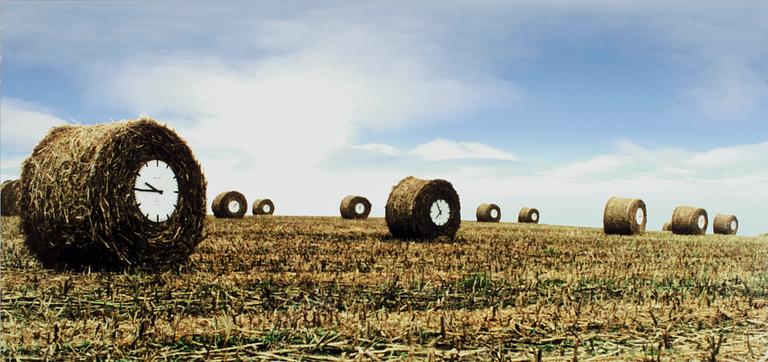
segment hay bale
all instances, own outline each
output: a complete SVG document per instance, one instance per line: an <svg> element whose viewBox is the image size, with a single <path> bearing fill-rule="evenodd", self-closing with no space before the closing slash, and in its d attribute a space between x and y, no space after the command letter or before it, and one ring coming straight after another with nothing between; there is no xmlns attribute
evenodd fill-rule
<svg viewBox="0 0 768 362"><path fill-rule="evenodd" d="M220 218L243 218L247 211L247 201L244 195L237 191L228 191L218 194L213 201L211 207L215 217Z"/></svg>
<svg viewBox="0 0 768 362"><path fill-rule="evenodd" d="M371 211L371 204L367 198L361 196L349 195L342 199L340 206L341 217L345 219L366 219Z"/></svg>
<svg viewBox="0 0 768 362"><path fill-rule="evenodd" d="M479 205L476 211L476 217L478 222L499 222L501 218L501 212L499 207L495 204L488 204L484 203Z"/></svg>
<svg viewBox="0 0 768 362"><path fill-rule="evenodd" d="M535 208L522 207L520 211L518 217L518 223L533 223L537 224L540 219L540 212Z"/></svg>
<svg viewBox="0 0 768 362"><path fill-rule="evenodd" d="M679 206L674 210L671 223L672 231L674 234L685 235L701 235L705 234L708 223L707 211L702 208L687 206Z"/></svg>
<svg viewBox="0 0 768 362"><path fill-rule="evenodd" d="M440 236L453 238L460 227L460 204L459 197L450 182L438 179L434 180L424 180L409 176L394 186L389 196L385 209L385 218L389 229L392 235L397 238L414 239L432 239Z"/></svg>
<svg viewBox="0 0 768 362"><path fill-rule="evenodd" d="M664 223L662 229L664 231L672 231L671 222L672 221L668 221Z"/></svg>
<svg viewBox="0 0 768 362"><path fill-rule="evenodd" d="M21 182L18 180L7 180L0 184L0 215L5 216L19 216L19 207L18 203L21 190Z"/></svg>
<svg viewBox="0 0 768 362"><path fill-rule="evenodd" d="M269 199L258 199L253 202L252 211L254 215L273 215L275 208L274 203Z"/></svg>
<svg viewBox="0 0 768 362"><path fill-rule="evenodd" d="M640 234L644 233L647 221L647 213L645 203L639 199L631 199L627 198L611 197L605 205L603 221L605 234L630 235Z"/></svg>
<svg viewBox="0 0 768 362"><path fill-rule="evenodd" d="M715 234L734 235L737 233L739 225L738 220L735 215L720 214L716 214L713 223L713 230Z"/></svg>
<svg viewBox="0 0 768 362"><path fill-rule="evenodd" d="M206 182L200 166L187 145L175 132L149 118L139 120L89 126L60 126L52 129L22 165L21 226L26 236L25 244L30 251L45 267L123 269L127 268L164 269L186 261L203 237L206 203ZM141 204L144 199L154 199L157 205ZM161 207L170 207L170 213L160 215ZM150 217L145 212L148 208L159 213Z"/></svg>

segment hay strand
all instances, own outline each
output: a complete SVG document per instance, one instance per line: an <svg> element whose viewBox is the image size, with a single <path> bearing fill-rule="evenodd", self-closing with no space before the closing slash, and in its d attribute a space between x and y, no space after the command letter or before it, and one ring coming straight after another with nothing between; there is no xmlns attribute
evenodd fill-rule
<svg viewBox="0 0 768 362"><path fill-rule="evenodd" d="M441 179L431 180L425 180L409 176L400 181L391 191L385 209L385 216L388 227L391 233L395 238L408 239L430 239L441 237L454 238L460 226L460 205L459 196L450 182Z"/></svg>
<svg viewBox="0 0 768 362"><path fill-rule="evenodd" d="M705 234L708 224L708 218L706 209L688 206L679 206L674 210L671 223L672 231L674 234L685 235L701 235Z"/></svg>
<svg viewBox="0 0 768 362"><path fill-rule="evenodd" d="M255 215L270 215L274 214L275 208L274 204L271 199L258 199L253 201L252 212Z"/></svg>
<svg viewBox="0 0 768 362"><path fill-rule="evenodd" d="M638 199L611 197L605 205L603 221L604 221L604 230L605 234L627 235L635 235L644 233L647 221L647 216L646 205L642 200Z"/></svg>
<svg viewBox="0 0 768 362"><path fill-rule="evenodd" d="M244 195L237 191L228 191L218 194L214 199L211 206L215 217L220 218L243 218L247 211L247 201Z"/></svg>
<svg viewBox="0 0 768 362"><path fill-rule="evenodd" d="M478 222L499 222L501 218L501 212L500 208L496 204L490 203L491 204L485 203L479 205L476 211L476 218Z"/></svg>
<svg viewBox="0 0 768 362"><path fill-rule="evenodd" d="M371 204L367 198L361 196L349 195L342 199L340 206L340 213L342 218L347 219L366 219L369 215L371 211Z"/></svg>
<svg viewBox="0 0 768 362"><path fill-rule="evenodd" d="M17 179L15 180L7 180L0 184L0 215L5 216L19 216L19 207L18 203L21 190L21 181Z"/></svg>
<svg viewBox="0 0 768 362"><path fill-rule="evenodd" d="M45 267L68 268L83 268L87 266L108 269L138 268L163 269L184 262L202 239L206 205L206 183L199 164L185 142L173 131L148 118L138 120L89 126L62 126L53 128L22 165L21 226L26 235L25 243L30 251ZM142 211L136 195L135 184L140 169L151 160L162 161L173 171L178 189L173 212L164 222L149 221Z"/></svg>
<svg viewBox="0 0 768 362"><path fill-rule="evenodd" d="M738 230L739 224L738 220L735 215L721 214L716 214L716 215L713 221L713 232L716 234L731 235L735 235Z"/></svg>
<svg viewBox="0 0 768 362"><path fill-rule="evenodd" d="M518 223L532 223L536 224L539 223L540 217L540 212L535 208L522 207L520 211L518 217Z"/></svg>

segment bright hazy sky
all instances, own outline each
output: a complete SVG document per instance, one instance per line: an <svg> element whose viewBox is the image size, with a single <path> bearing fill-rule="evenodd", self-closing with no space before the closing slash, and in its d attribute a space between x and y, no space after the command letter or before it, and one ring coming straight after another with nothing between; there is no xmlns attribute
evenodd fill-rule
<svg viewBox="0 0 768 362"><path fill-rule="evenodd" d="M50 127L62 123L90 124L149 115L169 125L187 139L202 164L209 183L209 201L218 192L236 188L250 199L272 197L278 214L337 215L339 202L347 194L364 194L374 203L373 216L382 216L389 189L404 175L451 180L461 196L463 219L472 219L478 203L493 202L501 205L503 221L512 221L522 205L540 208L543 223L600 227L603 205L610 196L640 197L648 204L649 229L658 230L677 204L705 207L713 220L715 213L735 213L741 221L741 234L768 233L768 2L762 1L514 1L389 1L223 2L141 1L69 2L1 1L2 81L0 168L2 179L18 177L20 164Z"/></svg>

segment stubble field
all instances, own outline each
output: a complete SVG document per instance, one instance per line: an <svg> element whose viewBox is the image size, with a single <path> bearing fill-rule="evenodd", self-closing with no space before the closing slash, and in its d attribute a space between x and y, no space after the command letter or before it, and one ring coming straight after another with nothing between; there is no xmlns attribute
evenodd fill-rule
<svg viewBox="0 0 768 362"><path fill-rule="evenodd" d="M456 241L411 242L392 239L382 218L354 221L337 218L284 217L247 217L241 220L207 219L206 238L187 264L160 274L144 273L58 272L43 269L25 250L16 217L2 217L2 337L0 351L6 359L107 359L228 360L232 359L311 360L446 359L524 361L547 360L761 360L768 355L768 237L755 238L714 236L686 237L653 231L637 237L604 236L600 229L506 223L490 224L463 222Z"/></svg>

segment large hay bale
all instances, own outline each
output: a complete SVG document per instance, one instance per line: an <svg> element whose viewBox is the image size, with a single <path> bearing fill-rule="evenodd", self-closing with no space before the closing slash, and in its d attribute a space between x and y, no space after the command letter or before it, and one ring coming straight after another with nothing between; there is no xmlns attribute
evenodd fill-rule
<svg viewBox="0 0 768 362"><path fill-rule="evenodd" d="M409 176L394 186L389 196L385 209L385 218L389 229L392 235L397 238L414 239L431 239L442 236L450 238L454 237L460 226L460 205L459 196L450 182L441 179L431 180L424 180Z"/></svg>
<svg viewBox="0 0 768 362"><path fill-rule="evenodd" d="M535 208L522 207L520 211L518 217L518 223L533 223L537 224L540 219L540 212Z"/></svg>
<svg viewBox="0 0 768 362"><path fill-rule="evenodd" d="M479 205L476 211L476 217L478 222L499 222L501 218L501 211L499 207L495 204L491 203L491 204L484 203Z"/></svg>
<svg viewBox="0 0 768 362"><path fill-rule="evenodd" d="M18 203L21 191L21 182L18 180L7 180L0 184L0 215L5 216L19 216L19 207Z"/></svg>
<svg viewBox="0 0 768 362"><path fill-rule="evenodd" d="M672 231L671 222L672 221L668 221L664 223L662 229L664 231Z"/></svg>
<svg viewBox="0 0 768 362"><path fill-rule="evenodd" d="M258 199L254 201L252 208L253 215L271 215L274 213L275 209L274 203L269 199Z"/></svg>
<svg viewBox="0 0 768 362"><path fill-rule="evenodd" d="M644 233L647 221L647 213L645 203L639 199L631 199L627 198L611 197L605 205L604 214L604 234L631 235L640 234Z"/></svg>
<svg viewBox="0 0 768 362"><path fill-rule="evenodd" d="M68 268L94 267L108 269L140 268L163 269L185 262L203 237L206 185L200 166L187 145L175 132L149 118L139 120L89 126L62 126L53 128L25 161L22 166L21 225L26 235L26 246L45 267Z"/></svg>
<svg viewBox="0 0 768 362"><path fill-rule="evenodd" d="M706 209L688 206L679 206L673 211L672 222L672 231L674 234L687 235L701 235L705 234L708 224L708 218Z"/></svg>
<svg viewBox="0 0 768 362"><path fill-rule="evenodd" d="M340 204L340 209L341 217L345 219L366 219L369 215L371 211L371 204L367 198L361 196L349 195L343 198Z"/></svg>
<svg viewBox="0 0 768 362"><path fill-rule="evenodd" d="M720 214L716 214L716 215L713 221L713 232L717 234L731 235L735 235L737 233L739 225L738 220L735 215Z"/></svg>
<svg viewBox="0 0 768 362"><path fill-rule="evenodd" d="M220 218L243 218L247 211L247 201L244 195L237 191L228 191L218 194L214 199L211 206L215 217Z"/></svg>

